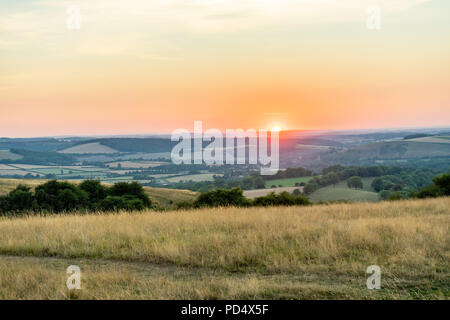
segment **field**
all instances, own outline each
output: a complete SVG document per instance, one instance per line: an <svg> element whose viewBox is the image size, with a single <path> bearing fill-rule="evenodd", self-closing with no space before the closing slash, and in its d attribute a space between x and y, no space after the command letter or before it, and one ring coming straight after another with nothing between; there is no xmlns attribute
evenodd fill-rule
<svg viewBox="0 0 450 320"><path fill-rule="evenodd" d="M72 147L59 151L60 153L73 154L107 154L118 153L118 151L114 149L107 146L101 144L97 142L92 142L94 143L88 143L79 145Z"/></svg>
<svg viewBox="0 0 450 320"><path fill-rule="evenodd" d="M120 163L121 168L131 169L150 168L157 167L161 165L169 164L169 162L153 161L119 161L115 162L112 162L105 165L112 168L118 168Z"/></svg>
<svg viewBox="0 0 450 320"><path fill-rule="evenodd" d="M33 179L5 179L1 178L0 181L0 195L5 195L14 189L19 185L21 184L29 186L33 188L45 182L47 180Z"/></svg>
<svg viewBox="0 0 450 320"><path fill-rule="evenodd" d="M134 161L117 161L106 164L106 166L78 165L67 166L53 165L11 164L0 164L0 177L9 178L15 178L30 175L35 178L43 178L76 181L90 179L98 179L106 183L113 183L123 181L138 181L142 183L147 183L156 181L163 185L175 183L183 181L192 181L196 182L203 181L213 181L214 174L206 172L195 174L190 174L189 171L183 171L171 174L147 174L142 176L142 179L134 179L133 172L141 172L146 169L153 168L170 163L171 162L144 160L136 160ZM221 176L223 174L215 174Z"/></svg>
<svg viewBox="0 0 450 320"><path fill-rule="evenodd" d="M198 193L188 190L178 190L172 189L158 188L144 187L144 189L152 201L164 207L168 207L178 202L192 200L197 197Z"/></svg>
<svg viewBox="0 0 450 320"><path fill-rule="evenodd" d="M421 142L436 143L450 143L450 137L446 136L434 136L432 137L425 137L412 139L411 141Z"/></svg>
<svg viewBox="0 0 450 320"><path fill-rule="evenodd" d="M22 156L17 154L15 154L13 153L8 150L0 150L0 160L17 160L22 158Z"/></svg>
<svg viewBox="0 0 450 320"><path fill-rule="evenodd" d="M268 195L269 193L273 192L277 194L284 192L292 193L294 190L298 189L302 192L303 191L303 187L279 187L277 188L256 189L254 190L246 190L243 192L246 197L251 199L254 198Z"/></svg>
<svg viewBox="0 0 450 320"><path fill-rule="evenodd" d="M94 215L78 215L14 218L0 218L0 299L9 299L209 299L448 299L450 276L450 237L448 231L450 223L450 198L372 203L321 205L308 207L258 208L240 209L236 208L160 213L155 212ZM75 264L81 266L81 290L69 292L65 287L67 266ZM374 264L381 266L381 290L367 290L365 268Z"/></svg>
<svg viewBox="0 0 450 320"><path fill-rule="evenodd" d="M363 184L363 189L352 189L348 188L346 181L340 182L333 186L333 185L324 187L317 190L307 197L313 202L324 202L340 200L345 200L355 202L375 202L380 200L379 195L375 192L371 186L371 184L374 178L362 178Z"/></svg>
<svg viewBox="0 0 450 320"><path fill-rule="evenodd" d="M281 187L294 187L296 183L300 183L302 182L307 183L313 177L297 177L299 178L294 178L278 179L266 181L265 186L266 188L270 188L274 185L278 188L281 184Z"/></svg>

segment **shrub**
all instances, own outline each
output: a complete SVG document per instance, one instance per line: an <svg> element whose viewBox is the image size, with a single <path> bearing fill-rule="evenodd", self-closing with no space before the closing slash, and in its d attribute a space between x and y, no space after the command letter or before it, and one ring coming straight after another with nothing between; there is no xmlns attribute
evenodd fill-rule
<svg viewBox="0 0 450 320"><path fill-rule="evenodd" d="M433 184L429 186L422 188L419 192L415 193L414 193L410 196L421 198L425 198L445 196L449 196L450 194L450 174L444 174L442 175L433 179Z"/></svg>
<svg viewBox="0 0 450 320"><path fill-rule="evenodd" d="M387 199L391 201L395 200L399 200L404 199L404 198L401 192L397 191L396 192L392 192L388 195Z"/></svg>
<svg viewBox="0 0 450 320"><path fill-rule="evenodd" d="M118 211L125 208L125 202L123 197L117 196L107 196L106 198L101 201L99 205L99 209L106 211Z"/></svg>
<svg viewBox="0 0 450 320"><path fill-rule="evenodd" d="M29 187L20 185L13 190L8 194L4 201L5 211L11 211L15 212L20 211L30 211L33 207L33 202L34 198L32 193Z"/></svg>
<svg viewBox="0 0 450 320"><path fill-rule="evenodd" d="M109 189L108 194L112 196L118 196L118 197L126 195L130 195L136 198L141 200L145 207L151 207L152 204L150 199L146 194L143 188L139 183L135 182L127 183L129 182L120 182L116 183Z"/></svg>
<svg viewBox="0 0 450 320"><path fill-rule="evenodd" d="M54 180L45 183L35 188L36 210L44 210L52 212L72 211L77 209L86 208L88 201L88 194L71 183L65 182L61 182Z"/></svg>
<svg viewBox="0 0 450 320"><path fill-rule="evenodd" d="M443 175L439 177L435 177L433 180L434 184L441 190L441 195L448 196L450 195L450 173L448 174L443 174Z"/></svg>
<svg viewBox="0 0 450 320"><path fill-rule="evenodd" d="M319 185L314 181L316 180L310 180L312 181L308 182L304 188L305 195L306 194L310 194L315 191L319 188Z"/></svg>
<svg viewBox="0 0 450 320"><path fill-rule="evenodd" d="M273 192L265 196L253 199L252 204L254 206L283 206L304 205L308 205L310 204L309 200L305 197L301 195L292 195L287 192L281 192L280 194L276 194Z"/></svg>
<svg viewBox="0 0 450 320"><path fill-rule="evenodd" d="M92 204L98 203L99 201L105 199L108 193L108 190L106 186L102 185L100 181L98 180L84 180L79 186L80 189L87 193L89 202Z"/></svg>
<svg viewBox="0 0 450 320"><path fill-rule="evenodd" d="M231 206L250 206L250 201L243 195L243 191L239 186L230 190L218 189L207 192L200 194L196 200L194 201L193 206L198 208L201 207L208 207Z"/></svg>

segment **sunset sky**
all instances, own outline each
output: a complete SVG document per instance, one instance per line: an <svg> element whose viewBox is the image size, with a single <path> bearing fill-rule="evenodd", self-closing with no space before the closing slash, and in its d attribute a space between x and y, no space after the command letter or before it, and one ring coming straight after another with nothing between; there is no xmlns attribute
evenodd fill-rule
<svg viewBox="0 0 450 320"><path fill-rule="evenodd" d="M2 0L0 4L0 137L19 137L63 135L168 133L178 128L192 129L194 120L202 120L204 128L270 128L275 125L285 129L348 129L438 126L450 126L450 0L112 0ZM381 7L381 30L369 30L366 25L367 9L372 3ZM79 5L81 10L81 30L71 30L66 27L68 5Z"/></svg>

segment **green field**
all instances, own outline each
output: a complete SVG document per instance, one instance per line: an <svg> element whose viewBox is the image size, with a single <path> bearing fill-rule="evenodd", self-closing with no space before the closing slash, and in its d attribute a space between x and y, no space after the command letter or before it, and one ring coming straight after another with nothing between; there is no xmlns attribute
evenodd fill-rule
<svg viewBox="0 0 450 320"><path fill-rule="evenodd" d="M0 150L0 160L17 160L23 158L21 155L19 155L12 153L8 150Z"/></svg>
<svg viewBox="0 0 450 320"><path fill-rule="evenodd" d="M313 202L324 202L340 200L345 200L355 202L375 202L380 200L379 195L375 192L371 186L371 182L372 182L374 178L362 178L363 184L363 189L351 189L347 187L347 182L343 181L333 186L329 186L321 188L312 193L307 197Z"/></svg>
<svg viewBox="0 0 450 320"><path fill-rule="evenodd" d="M278 179L266 181L265 186L266 188L270 188L274 185L278 188L281 184L281 187L294 187L296 182L297 183L301 183L302 182L307 183L313 177L297 177L299 178L294 178Z"/></svg>

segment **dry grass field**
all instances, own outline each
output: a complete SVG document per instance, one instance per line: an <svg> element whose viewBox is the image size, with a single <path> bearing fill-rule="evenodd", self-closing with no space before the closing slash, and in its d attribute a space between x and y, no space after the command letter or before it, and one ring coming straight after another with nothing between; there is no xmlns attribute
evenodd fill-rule
<svg viewBox="0 0 450 320"><path fill-rule="evenodd" d="M67 298L90 299L261 299L449 299L450 263L450 198L372 203L321 205L306 207L250 208L246 209L232 208L208 209L193 211L154 212L89 215L41 216L0 219L0 299L54 299ZM82 271L82 289L69 292L65 285L67 267L72 264L79 265ZM383 287L379 290L367 290L365 269L372 264L381 266Z"/></svg>

